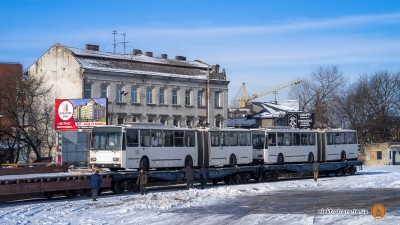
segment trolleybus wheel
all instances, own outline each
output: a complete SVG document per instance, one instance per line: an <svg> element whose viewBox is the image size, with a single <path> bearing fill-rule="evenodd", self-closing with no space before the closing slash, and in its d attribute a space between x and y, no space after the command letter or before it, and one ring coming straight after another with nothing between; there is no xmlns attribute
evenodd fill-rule
<svg viewBox="0 0 400 225"><path fill-rule="evenodd" d="M314 155L311 151L308 155L308 161L309 163L313 163L314 161Z"/></svg>
<svg viewBox="0 0 400 225"><path fill-rule="evenodd" d="M149 163L149 159L145 156L141 158L140 163L140 168L141 168L146 171L148 171L150 166Z"/></svg>
<svg viewBox="0 0 400 225"><path fill-rule="evenodd" d="M277 163L280 164L284 164L284 158L282 153L279 153L277 159Z"/></svg>
<svg viewBox="0 0 400 225"><path fill-rule="evenodd" d="M237 160L235 155L233 153L230 157L229 164L230 167L235 167L237 164Z"/></svg>
<svg viewBox="0 0 400 225"><path fill-rule="evenodd" d="M189 155L188 154L185 158L185 167L189 166L190 167L192 168L193 166L193 160L191 156Z"/></svg>

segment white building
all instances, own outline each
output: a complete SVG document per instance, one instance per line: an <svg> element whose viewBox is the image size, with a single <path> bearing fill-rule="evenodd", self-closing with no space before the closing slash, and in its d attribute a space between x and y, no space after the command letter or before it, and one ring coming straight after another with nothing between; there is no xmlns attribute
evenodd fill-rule
<svg viewBox="0 0 400 225"><path fill-rule="evenodd" d="M178 56L170 60L167 55L163 54L159 57L153 57L153 52L146 52L142 54L141 50L134 49L132 54L118 54L99 51L99 45L86 45L85 49L66 47L56 43L36 61L28 70L28 75L45 75L47 85L53 85L54 98L63 99L96 98L108 98L108 124L119 124L133 122L158 122L168 125L195 127L199 122L206 122L218 127L226 127L228 112L228 83L224 69L219 72L219 65L211 66L199 60L191 61L186 61L186 57Z"/></svg>

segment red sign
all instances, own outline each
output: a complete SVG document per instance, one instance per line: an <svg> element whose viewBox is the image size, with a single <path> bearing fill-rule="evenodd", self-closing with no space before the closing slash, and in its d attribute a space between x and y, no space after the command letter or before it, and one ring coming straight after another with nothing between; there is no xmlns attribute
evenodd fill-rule
<svg viewBox="0 0 400 225"><path fill-rule="evenodd" d="M55 130L59 130L70 131L77 130L77 127L75 123L73 115L74 115L74 108L72 103L67 99L56 99L55 102L55 113L54 117L55 125Z"/></svg>

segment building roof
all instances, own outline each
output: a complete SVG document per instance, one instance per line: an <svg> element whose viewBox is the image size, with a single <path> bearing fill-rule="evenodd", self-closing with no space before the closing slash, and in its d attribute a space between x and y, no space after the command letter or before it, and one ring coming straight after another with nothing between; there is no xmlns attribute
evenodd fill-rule
<svg viewBox="0 0 400 225"><path fill-rule="evenodd" d="M141 54L126 54L112 53L90 50L68 47L64 47L71 51L75 58L83 69L101 71L124 73L140 74L175 77L183 77L198 79L207 79L207 69L211 66L198 60L192 61L152 57Z"/></svg>

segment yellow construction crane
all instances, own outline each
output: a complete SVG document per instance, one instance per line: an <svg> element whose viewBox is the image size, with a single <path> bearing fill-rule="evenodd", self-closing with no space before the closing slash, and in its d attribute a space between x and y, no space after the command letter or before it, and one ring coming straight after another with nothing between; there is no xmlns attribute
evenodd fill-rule
<svg viewBox="0 0 400 225"><path fill-rule="evenodd" d="M295 80L288 82L272 88L267 89L261 92L253 94L249 96L247 96L245 83L242 84L242 89L241 87L242 93L242 95L240 101L240 108L245 108L248 102L249 102L257 98L267 94L272 93L284 88L295 85L299 84L303 81L300 79L295 79Z"/></svg>

